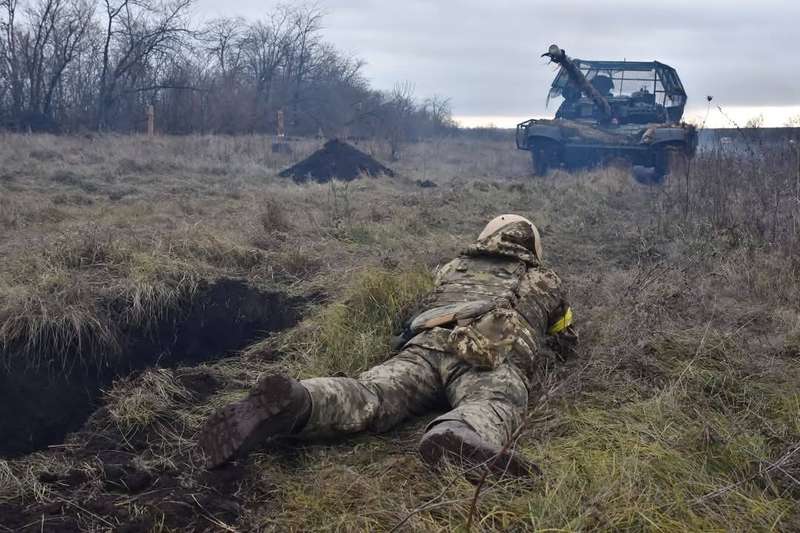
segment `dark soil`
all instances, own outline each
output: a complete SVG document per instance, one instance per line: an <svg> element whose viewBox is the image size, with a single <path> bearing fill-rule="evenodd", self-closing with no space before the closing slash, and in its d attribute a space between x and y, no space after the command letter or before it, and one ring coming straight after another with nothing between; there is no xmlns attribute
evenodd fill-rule
<svg viewBox="0 0 800 533"><path fill-rule="evenodd" d="M380 163L370 156L350 145L337 139L329 141L320 149L304 160L278 174L282 177L292 177L297 182L312 180L320 182L327 182L334 178L345 181L349 181L364 175L376 176L382 174L394 176L394 172Z"/></svg>
<svg viewBox="0 0 800 533"><path fill-rule="evenodd" d="M154 330L126 332L123 352L107 366L100 368L77 367L68 372L59 372L49 368L0 370L0 456L11 457L21 455L62 442L67 433L78 430L96 408L101 393L113 380L153 366L170 367L220 359L275 331L292 326L297 322L299 301L291 299L279 292L261 291L238 279L221 279L200 289L182 313L163 319ZM215 386L211 377L194 376L198 390L212 393Z"/></svg>
<svg viewBox="0 0 800 533"><path fill-rule="evenodd" d="M48 490L46 501L14 499L0 503L0 533L7 531L36 532L106 531L125 532L178 531L223 531L225 524L235 524L248 502L241 498L248 480L252 475L246 462L233 463L209 472L202 467L202 459L194 445L169 447L169 460L163 460L159 444L167 444L173 428L183 435L192 430L185 426L173 426L171 419L143 427L135 434L122 434L110 419L108 409L104 406L94 412L80 430L69 437L67 447L54 449L47 453L48 461L39 461L35 454L27 467ZM175 369L174 376L192 392L190 397L175 399L174 409L193 409L207 397L225 386L224 378L211 366ZM262 504L269 504L272 494L258 495ZM169 426L167 441L162 431Z"/></svg>
<svg viewBox="0 0 800 533"><path fill-rule="evenodd" d="M220 524L234 524L242 510L243 503L236 494L247 475L242 465L230 465L223 469L202 474L197 485L190 489L180 485L181 472L165 466L153 471L145 471L132 461L112 463L102 462L98 456L88 451L80 453L82 459L95 464L100 460L101 468L93 471L93 478L86 478L73 485L67 477L55 475L41 481L49 490L48 503L24 502L0 503L0 531L29 532L74 532L90 530L80 524L95 523L108 531L138 533L157 531L221 531Z"/></svg>

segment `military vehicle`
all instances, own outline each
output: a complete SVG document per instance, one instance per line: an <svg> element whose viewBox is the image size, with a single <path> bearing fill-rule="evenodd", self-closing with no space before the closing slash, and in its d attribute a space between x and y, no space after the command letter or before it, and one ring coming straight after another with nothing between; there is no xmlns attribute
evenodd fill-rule
<svg viewBox="0 0 800 533"><path fill-rule="evenodd" d="M651 181L660 182L669 171L671 162L680 157L693 157L697 147L697 132L694 126L680 122L686 102L686 93L675 69L661 62L603 61L590 61L570 58L558 45L552 45L542 56L561 66L549 90L548 100L558 97L564 98L553 119L531 119L517 125L516 138L517 149L531 151L534 174L545 175L552 169L563 167L570 169L599 166L614 160L623 160L635 165L654 168Z"/></svg>

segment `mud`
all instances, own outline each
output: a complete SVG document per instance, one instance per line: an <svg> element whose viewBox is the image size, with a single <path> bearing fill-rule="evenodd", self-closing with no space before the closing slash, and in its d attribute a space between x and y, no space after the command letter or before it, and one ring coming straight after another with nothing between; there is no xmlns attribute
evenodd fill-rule
<svg viewBox="0 0 800 533"><path fill-rule="evenodd" d="M135 533L157 531L222 531L225 524L235 523L242 510L243 503L236 495L246 475L244 467L234 466L201 475L199 486L189 489L180 485L179 472L165 468L158 472L146 472L130 463L105 465L97 473L97 479L88 479L77 486L68 486L58 477L45 483L51 494L51 503L25 505L17 502L0 505L0 531L39 532L64 532L97 530L86 524L96 524L106 531ZM102 483L102 491L97 490L98 483Z"/></svg>
<svg viewBox="0 0 800 533"><path fill-rule="evenodd" d="M45 368L36 370L8 369L0 370L0 457L14 457L61 443L67 434L79 429L97 407L101 392L116 379L154 366L171 367L215 360L229 355L271 332L289 327L297 323L299 302L279 292L261 291L238 279L222 279L201 288L181 314L164 318L155 328L148 331L125 331L123 351L110 364L102 368L76 368L69 372L58 372ZM193 384L202 393L211 394L216 387L212 376L186 376L199 382Z"/></svg>
<svg viewBox="0 0 800 533"><path fill-rule="evenodd" d="M109 419L107 409L101 408L96 411L82 429L70 438L71 447L51 451L47 455L49 461L37 461L34 455L29 467L48 495L44 502L15 499L0 503L0 532L8 530L25 532L100 531L150 532L155 531L225 531L225 524L235 524L248 502L241 499L242 487L253 474L246 463L233 463L217 470L191 469L203 464L194 446L176 447L170 450L169 460L154 454L153 443L164 438L157 426L144 427L139 438L131 439L123 436ZM175 376L182 382L199 385L201 390L191 392L202 395L219 386L212 369L204 368L182 368L175 371ZM197 401L193 397L177 401L176 408L188 409ZM274 496L270 494L259 494L260 502L266 506Z"/></svg>
<svg viewBox="0 0 800 533"><path fill-rule="evenodd" d="M363 175L376 176L382 174L394 177L394 172L370 156L350 145L337 139L330 140L320 149L304 160L279 173L280 177L291 177L297 182L312 180L320 182L327 182L334 178L345 181L350 181Z"/></svg>

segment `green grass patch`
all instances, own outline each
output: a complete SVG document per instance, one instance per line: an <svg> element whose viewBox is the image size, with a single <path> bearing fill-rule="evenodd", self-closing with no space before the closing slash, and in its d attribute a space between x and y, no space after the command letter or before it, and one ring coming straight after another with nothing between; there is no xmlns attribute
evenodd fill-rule
<svg viewBox="0 0 800 533"><path fill-rule="evenodd" d="M311 377L331 375L355 375L384 360L389 356L390 338L410 311L433 286L433 278L430 272L420 269L393 272L379 269L368 269L357 274L342 300L325 307L285 338L285 345L282 349L296 356L294 363L296 372L303 377Z"/></svg>
<svg viewBox="0 0 800 533"><path fill-rule="evenodd" d="M757 483L759 462L774 458L775 453L757 427L741 428L737 419L693 411L688 405L659 397L610 410L587 407L566 411L558 420L566 434L532 446L530 452L546 469L544 490L530 492L524 500L513 503L518 515L526 514L533 529L585 530L590 529L619 530L768 530L780 525L786 514L795 508L790 499Z"/></svg>

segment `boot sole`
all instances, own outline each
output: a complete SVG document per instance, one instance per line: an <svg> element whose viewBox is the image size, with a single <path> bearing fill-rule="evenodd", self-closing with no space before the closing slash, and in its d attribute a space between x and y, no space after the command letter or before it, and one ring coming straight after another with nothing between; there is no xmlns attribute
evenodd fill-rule
<svg viewBox="0 0 800 533"><path fill-rule="evenodd" d="M509 475L514 477L527 478L540 476L541 472L536 465L520 458L512 451L508 450L499 454L494 450L465 441L449 430L445 430L426 437L419 449L423 459L429 466L437 467L445 460L455 463L466 469L471 469L479 465L489 469L493 474L502 475Z"/></svg>
<svg viewBox="0 0 800 533"><path fill-rule="evenodd" d="M245 399L224 407L211 416L206 423L198 439L199 447L206 455L208 468L216 468L223 465L237 456L248 451L271 436L270 421L288 407L291 402L291 381L282 375L271 375L261 378Z"/></svg>

